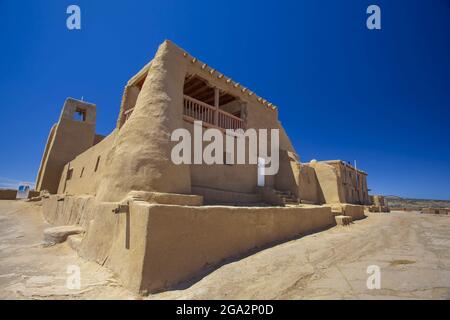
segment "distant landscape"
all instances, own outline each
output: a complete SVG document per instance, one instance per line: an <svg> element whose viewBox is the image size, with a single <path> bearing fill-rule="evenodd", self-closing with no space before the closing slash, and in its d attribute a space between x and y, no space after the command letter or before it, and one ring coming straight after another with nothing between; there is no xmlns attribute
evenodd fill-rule
<svg viewBox="0 0 450 320"><path fill-rule="evenodd" d="M385 198L387 201L390 208L402 208L415 209L419 210L423 208L450 208L450 200L440 200L420 199L416 199L404 198L396 196L386 196Z"/></svg>

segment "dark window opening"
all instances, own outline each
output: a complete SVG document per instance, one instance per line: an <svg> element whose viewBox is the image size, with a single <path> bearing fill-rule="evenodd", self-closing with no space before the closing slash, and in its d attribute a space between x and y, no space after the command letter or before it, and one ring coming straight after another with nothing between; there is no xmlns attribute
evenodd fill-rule
<svg viewBox="0 0 450 320"><path fill-rule="evenodd" d="M82 178L84 171L84 167L83 167L80 174L80 178Z"/></svg>
<svg viewBox="0 0 450 320"><path fill-rule="evenodd" d="M67 173L66 181L67 180L71 180L73 173L73 169L69 169Z"/></svg>
<svg viewBox="0 0 450 320"><path fill-rule="evenodd" d="M100 160L100 156L98 156L95 167L94 171L95 173L98 169Z"/></svg>

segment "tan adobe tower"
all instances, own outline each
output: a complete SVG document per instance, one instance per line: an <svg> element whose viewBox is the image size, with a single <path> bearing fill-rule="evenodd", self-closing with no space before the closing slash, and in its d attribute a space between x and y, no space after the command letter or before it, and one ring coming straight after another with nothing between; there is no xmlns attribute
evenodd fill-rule
<svg viewBox="0 0 450 320"><path fill-rule="evenodd" d="M47 190L51 193L57 192L60 179L64 166L78 155L93 146L95 141L96 105L71 98L67 98L64 104L58 123L53 126L50 132L42 159L36 182L36 191Z"/></svg>

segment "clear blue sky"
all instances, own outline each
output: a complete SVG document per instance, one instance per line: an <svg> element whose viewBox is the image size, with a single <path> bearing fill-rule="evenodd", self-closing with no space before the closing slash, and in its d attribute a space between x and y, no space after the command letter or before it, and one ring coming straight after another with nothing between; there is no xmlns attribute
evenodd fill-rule
<svg viewBox="0 0 450 320"><path fill-rule="evenodd" d="M332 159L357 160L359 167L369 173L369 187L376 193L425 198L450 199L450 0L386 1L241 1L134 1L50 0L34 1L0 0L0 79L1 135L0 183L7 184L15 180L34 181L50 126L56 122L65 97L83 98L97 104L97 132L107 135L114 127L125 82L151 59L163 39L170 39L195 56L213 66L279 106L280 118L303 161ZM371 4L380 5L382 12L382 31L369 31L366 27L366 7ZM66 27L66 7L71 4L80 5L82 13L82 31L69 31Z"/></svg>

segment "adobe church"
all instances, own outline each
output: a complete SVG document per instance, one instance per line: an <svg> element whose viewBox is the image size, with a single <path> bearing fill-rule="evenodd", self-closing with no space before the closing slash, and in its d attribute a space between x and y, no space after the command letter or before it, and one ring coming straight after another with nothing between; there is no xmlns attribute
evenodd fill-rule
<svg viewBox="0 0 450 320"><path fill-rule="evenodd" d="M46 190L54 194L89 194L106 201L119 201L132 190L203 196L204 204L274 204L278 205L307 203L312 204L335 203L369 204L366 174L341 161L327 161L302 164L300 158L278 118L278 108L249 89L195 58L167 40L160 47L154 59L129 80L125 88L115 130L105 138L95 133L96 115L96 105L69 98L65 102L58 123L51 129L37 178L37 190ZM220 128L225 134L225 129L280 129L279 172L274 176L267 176L263 188L257 186L257 165L248 164L224 165L174 165L169 157L174 144L169 138L172 131L178 128L185 128L192 133L194 120L202 121L204 128Z"/></svg>
<svg viewBox="0 0 450 320"><path fill-rule="evenodd" d="M80 226L84 232L68 237L80 256L112 269L126 287L142 294L164 290L195 276L205 268L217 265L228 259L271 244L289 240L305 233L336 225L336 216L343 215L355 219L364 218L364 205L370 204L366 177L366 173L340 160L302 162L278 118L278 108L243 85L204 63L169 41L165 41L160 46L152 60L127 82L125 87L115 129L106 137L96 134L96 108L94 104L69 98L65 101L58 122L51 128L38 173L36 187L43 195L43 208L46 219L54 225ZM263 187L258 181L258 164L174 164L171 160L171 151L175 144L170 138L175 129L184 128L190 132L194 131L194 121L202 121L204 128L217 128L226 135L226 129L279 129L279 169L277 174L265 176Z"/></svg>

